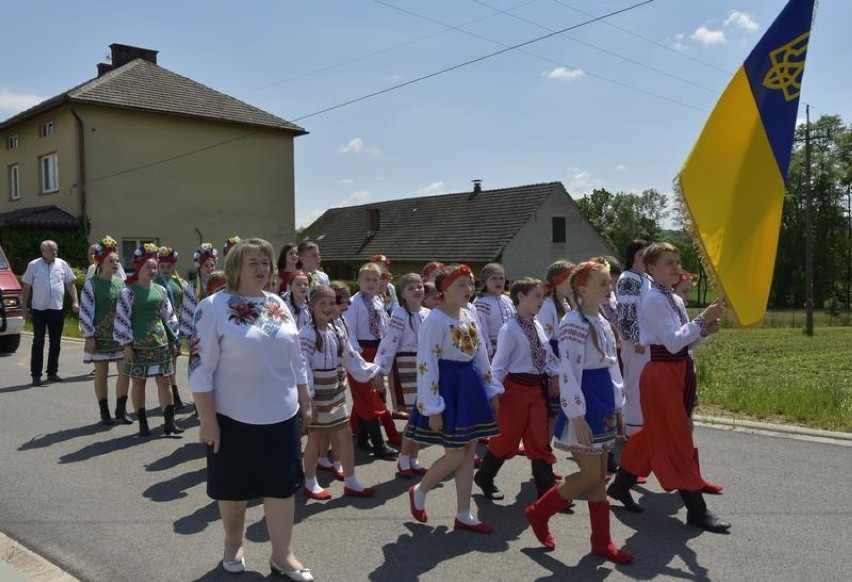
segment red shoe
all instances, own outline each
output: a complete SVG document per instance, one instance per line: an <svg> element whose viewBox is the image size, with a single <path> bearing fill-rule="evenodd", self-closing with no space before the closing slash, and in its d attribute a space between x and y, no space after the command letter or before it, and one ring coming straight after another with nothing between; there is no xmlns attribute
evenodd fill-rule
<svg viewBox="0 0 852 582"><path fill-rule="evenodd" d="M360 491L352 489L348 487L344 486L344 495L348 496L357 497L372 497L375 492L374 488L370 487L366 487Z"/></svg>
<svg viewBox="0 0 852 582"><path fill-rule="evenodd" d="M415 474L419 476L423 476L427 474L428 470L428 469L424 467L421 467L417 468L412 468L411 471Z"/></svg>
<svg viewBox="0 0 852 582"><path fill-rule="evenodd" d="M414 472L411 468L407 469L402 469L399 462L397 464L397 473L400 477L408 479L413 478Z"/></svg>
<svg viewBox="0 0 852 582"><path fill-rule="evenodd" d="M330 492L324 489L319 493L315 493L306 488L303 488L303 493L305 497L316 500L323 501L329 500L332 496Z"/></svg>
<svg viewBox="0 0 852 582"><path fill-rule="evenodd" d="M708 494L719 494L723 491L724 487L720 485L704 480L703 483L702 492Z"/></svg>
<svg viewBox="0 0 852 582"><path fill-rule="evenodd" d="M637 476L636 480L636 484L642 485L647 483L647 478L643 476Z"/></svg>
<svg viewBox="0 0 852 582"><path fill-rule="evenodd" d="M344 481L345 476L342 470L335 469L333 465L331 466L325 466L317 463L317 469L320 470L332 473L337 481Z"/></svg>
<svg viewBox="0 0 852 582"><path fill-rule="evenodd" d="M454 529L458 530L462 530L469 531L477 533L488 534L493 532L493 527L485 523L481 523L474 525L470 525L463 522L456 518L454 524Z"/></svg>
<svg viewBox="0 0 852 582"><path fill-rule="evenodd" d="M474 460L474 468L480 468L483 462L483 457L481 457L477 455Z"/></svg>
<svg viewBox="0 0 852 582"><path fill-rule="evenodd" d="M411 486L408 491L409 491L410 509L411 513L415 520L422 523L426 523L428 519L425 509L417 509L415 505L414 498L414 486Z"/></svg>

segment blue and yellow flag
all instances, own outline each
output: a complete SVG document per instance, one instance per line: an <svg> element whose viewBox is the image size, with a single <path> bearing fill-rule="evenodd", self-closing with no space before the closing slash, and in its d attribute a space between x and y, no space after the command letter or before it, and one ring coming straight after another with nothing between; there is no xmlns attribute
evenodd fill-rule
<svg viewBox="0 0 852 582"><path fill-rule="evenodd" d="M719 100L675 181L675 188L682 195L689 227L707 268L739 323L746 326L759 325L765 313L774 269L786 179L792 148L800 92L815 0L790 0L736 73Z"/></svg>

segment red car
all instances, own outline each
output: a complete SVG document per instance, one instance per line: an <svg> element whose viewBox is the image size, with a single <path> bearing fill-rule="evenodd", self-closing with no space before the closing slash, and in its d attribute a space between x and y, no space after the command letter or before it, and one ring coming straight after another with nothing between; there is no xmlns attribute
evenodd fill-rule
<svg viewBox="0 0 852 582"><path fill-rule="evenodd" d="M11 268L1 246L0 248L0 353L11 353L16 351L20 342L20 333L24 325L21 300L22 294L20 283Z"/></svg>

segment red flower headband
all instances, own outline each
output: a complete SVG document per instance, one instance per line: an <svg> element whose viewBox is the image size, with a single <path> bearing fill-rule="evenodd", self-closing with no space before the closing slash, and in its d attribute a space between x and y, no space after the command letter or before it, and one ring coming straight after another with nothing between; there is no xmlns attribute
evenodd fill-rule
<svg viewBox="0 0 852 582"><path fill-rule="evenodd" d="M151 259L159 261L159 250L158 246L152 243L146 243L141 247L137 248L134 253L131 262L135 270L138 270L147 261Z"/></svg>
<svg viewBox="0 0 852 582"><path fill-rule="evenodd" d="M467 265L461 264L442 279L440 286L440 291L442 295L454 281L462 276L472 276L472 271Z"/></svg>
<svg viewBox="0 0 852 582"><path fill-rule="evenodd" d="M98 265L100 265L110 253L117 252L117 241L107 234L102 240L94 249L93 256Z"/></svg>
<svg viewBox="0 0 852 582"><path fill-rule="evenodd" d="M389 267L391 263L390 259L386 256L382 254L377 254L375 255L374 255L372 260L373 262L382 263L387 267Z"/></svg>
<svg viewBox="0 0 852 582"><path fill-rule="evenodd" d="M686 272L680 274L678 280L678 284L685 281L690 280L695 280L699 278L699 275Z"/></svg>
<svg viewBox="0 0 852 582"><path fill-rule="evenodd" d="M430 279L431 275L440 270L444 268L444 263L437 263L424 269L422 275L424 280Z"/></svg>
<svg viewBox="0 0 852 582"><path fill-rule="evenodd" d="M577 279L577 284L581 287L586 285L589 272L596 267L603 265L608 271L608 265L594 260L590 261L586 261L577 266L573 271L574 275Z"/></svg>

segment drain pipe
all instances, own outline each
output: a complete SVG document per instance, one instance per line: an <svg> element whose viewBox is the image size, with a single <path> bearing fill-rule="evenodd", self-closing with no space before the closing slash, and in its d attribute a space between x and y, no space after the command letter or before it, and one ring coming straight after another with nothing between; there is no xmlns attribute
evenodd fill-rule
<svg viewBox="0 0 852 582"><path fill-rule="evenodd" d="M77 131L78 167L78 183L80 202L80 211L83 227L84 236L88 239L90 232L90 224L87 212L87 191L86 174L85 151L85 137L83 121L75 109L70 110L76 121Z"/></svg>

